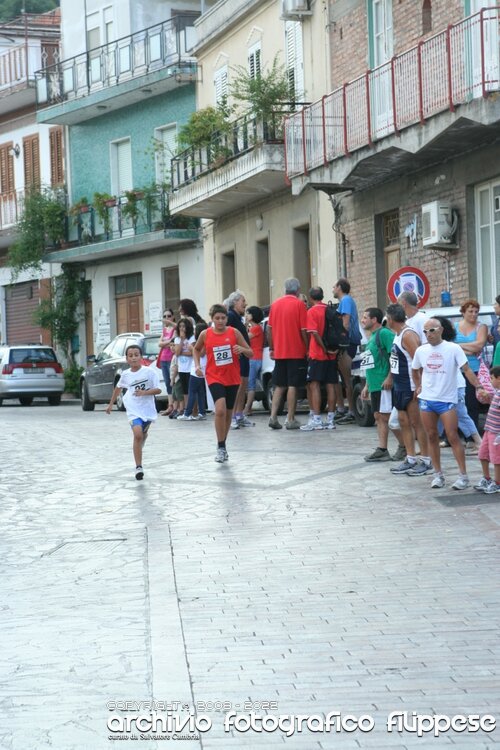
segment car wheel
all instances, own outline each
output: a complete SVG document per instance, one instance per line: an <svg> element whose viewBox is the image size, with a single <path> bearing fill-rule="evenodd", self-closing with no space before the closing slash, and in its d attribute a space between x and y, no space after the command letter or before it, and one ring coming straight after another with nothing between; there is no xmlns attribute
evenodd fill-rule
<svg viewBox="0 0 500 750"><path fill-rule="evenodd" d="M85 382L86 381L82 381L80 390L81 398L81 405L83 411L93 411L95 408L95 404L90 399L87 386Z"/></svg>
<svg viewBox="0 0 500 750"><path fill-rule="evenodd" d="M353 387L354 414L356 422L359 426L368 427L372 426L375 422L371 407L370 402L366 401L361 398L361 393L363 389L363 385L358 382Z"/></svg>
<svg viewBox="0 0 500 750"><path fill-rule="evenodd" d="M55 395L48 396L48 399L49 405L54 406L60 405L61 401L61 394L53 394Z"/></svg>
<svg viewBox="0 0 500 750"><path fill-rule="evenodd" d="M3 404L3 399L0 399L0 408Z"/></svg>
<svg viewBox="0 0 500 750"><path fill-rule="evenodd" d="M269 375L264 386L265 400L267 403L266 407L270 412L272 403L274 391L274 386L272 382L272 377ZM284 410L285 395L283 395L278 410L278 415L282 415ZM263 402L264 405L264 399Z"/></svg>
<svg viewBox="0 0 500 750"><path fill-rule="evenodd" d="M31 397L21 397L20 396L19 401L22 406L29 406L32 404L33 400L33 398Z"/></svg>
<svg viewBox="0 0 500 750"><path fill-rule="evenodd" d="M123 402L123 397L126 392L126 389L123 389L118 395L116 399L116 403L118 410L122 412L126 410L125 406ZM115 386L116 388L116 384L115 382Z"/></svg>

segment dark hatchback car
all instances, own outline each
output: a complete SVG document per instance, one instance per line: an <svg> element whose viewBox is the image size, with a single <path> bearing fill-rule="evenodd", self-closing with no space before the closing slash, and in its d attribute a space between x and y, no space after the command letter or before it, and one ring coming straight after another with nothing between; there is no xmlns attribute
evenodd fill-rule
<svg viewBox="0 0 500 750"><path fill-rule="evenodd" d="M88 358L88 366L81 375L80 384L81 405L84 411L93 411L96 403L108 403L122 372L129 367L125 355L127 347L132 344L137 344L141 347L143 354L142 364L156 368L160 380L161 394L156 397L157 402L164 402L166 398L165 388L161 371L157 368L155 363L159 348L160 335L147 335L137 332L130 332L117 335L113 340L109 342L97 356ZM118 410L124 411L123 398L123 393L120 393L116 402Z"/></svg>

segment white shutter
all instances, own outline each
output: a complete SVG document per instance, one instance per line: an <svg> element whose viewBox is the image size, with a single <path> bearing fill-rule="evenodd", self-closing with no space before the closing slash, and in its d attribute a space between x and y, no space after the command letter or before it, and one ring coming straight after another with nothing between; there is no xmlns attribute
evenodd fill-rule
<svg viewBox="0 0 500 750"><path fill-rule="evenodd" d="M228 77L227 66L225 66L216 71L214 78L215 92L215 104L217 105L222 104L227 97Z"/></svg>
<svg viewBox="0 0 500 750"><path fill-rule="evenodd" d="M172 157L176 150L177 145L176 141L177 135L177 126L175 123L155 130L155 139L158 141L159 149L156 156L156 179L159 184L165 183L170 183L170 166Z"/></svg>
<svg viewBox="0 0 500 750"><path fill-rule="evenodd" d="M249 76L253 79L261 75L261 52L260 43L250 48L248 52L248 68Z"/></svg>
<svg viewBox="0 0 500 750"><path fill-rule="evenodd" d="M132 190L134 186L133 184L132 171L132 164L131 143L129 139L118 142L115 144L116 152L116 177L117 187L116 194L118 195L122 194L125 190Z"/></svg>
<svg viewBox="0 0 500 750"><path fill-rule="evenodd" d="M290 94L297 101L302 101L304 98L304 67L303 54L302 31L302 23L293 21L287 21L285 26L286 64L290 85Z"/></svg>

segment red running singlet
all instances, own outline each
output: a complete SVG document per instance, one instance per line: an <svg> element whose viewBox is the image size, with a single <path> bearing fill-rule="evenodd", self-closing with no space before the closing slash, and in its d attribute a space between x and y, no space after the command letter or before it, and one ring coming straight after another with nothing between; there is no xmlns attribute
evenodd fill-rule
<svg viewBox="0 0 500 750"><path fill-rule="evenodd" d="M205 346L207 360L205 377L207 384L218 383L225 386L235 385L239 385L241 381L239 357L233 353L233 346L237 344L235 330L231 327L227 327L223 333L219 334L215 332L213 328L206 329Z"/></svg>

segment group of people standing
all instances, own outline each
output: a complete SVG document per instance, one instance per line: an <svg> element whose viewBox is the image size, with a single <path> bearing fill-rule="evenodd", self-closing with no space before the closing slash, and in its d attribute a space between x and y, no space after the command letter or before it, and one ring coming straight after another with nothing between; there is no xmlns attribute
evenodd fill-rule
<svg viewBox="0 0 500 750"><path fill-rule="evenodd" d="M480 305L471 298L461 308L463 318L454 326L444 317L429 318L419 310L416 294L405 292L383 312L379 307L367 307L360 320L348 279L340 278L332 288L346 338L343 344L332 351L323 340L327 307L321 287L309 289L309 303L304 301L297 278L286 279L284 295L272 303L266 328L270 355L275 362L272 378L274 390L268 427L275 430L283 427L277 416L286 391L287 407L286 430L332 430L355 421L351 372L351 365L364 331L367 341L362 363L366 384L362 397L369 399L376 419L379 446L364 459L370 462L395 460L401 462L390 469L393 474L423 475L433 473L432 488L445 486L440 457L440 442L445 441L451 446L461 474L451 487L458 489L469 487L464 448L458 429L469 438L483 465L483 479L475 487L487 493L500 491L500 366L495 364L500 355L500 295L496 300L497 326L490 330L477 320ZM226 443L229 430L253 425L250 417L257 381L261 374L264 333L262 328L263 312L258 306L247 307L245 295L238 289L222 303L211 307L209 325L202 319L193 300L181 300L177 323L172 309L165 309L159 359L169 400L168 408L160 414L182 420L204 420L207 412L207 390L213 402L217 447L215 459L219 464L229 460ZM124 373L107 408L108 414L121 386L131 390L126 406L134 434L134 451L137 479L143 479L142 448L154 413L136 414L139 396L152 398L159 392L158 383L150 382L137 364L137 347L130 347L130 376ZM491 388L486 391L478 379L481 354L488 340L496 346L494 365L491 370ZM296 418L297 397L302 387L306 387L310 409L309 421L302 425ZM482 442L478 430L478 395L491 404ZM390 429L399 443L393 457L387 449ZM326 421L321 416L322 387L328 399ZM496 468L493 479L489 474L489 462Z"/></svg>

